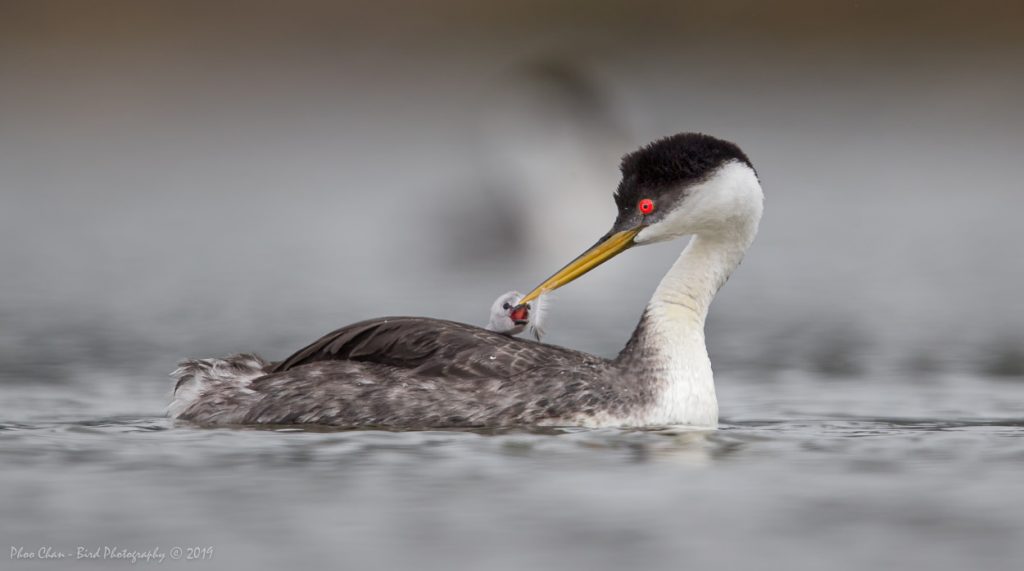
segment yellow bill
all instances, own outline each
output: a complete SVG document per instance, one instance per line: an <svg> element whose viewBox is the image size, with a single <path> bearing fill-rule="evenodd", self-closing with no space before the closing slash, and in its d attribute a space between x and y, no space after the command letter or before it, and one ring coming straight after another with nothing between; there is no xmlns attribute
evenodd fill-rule
<svg viewBox="0 0 1024 571"><path fill-rule="evenodd" d="M588 250L550 277L520 300L520 304L528 303L543 294L559 288L575 280L633 245L633 238L639 233L642 228L639 227L619 232L611 235Z"/></svg>

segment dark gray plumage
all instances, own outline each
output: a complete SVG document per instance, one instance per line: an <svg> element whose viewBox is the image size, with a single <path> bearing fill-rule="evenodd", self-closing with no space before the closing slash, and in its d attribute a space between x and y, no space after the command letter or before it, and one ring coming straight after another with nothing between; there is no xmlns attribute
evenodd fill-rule
<svg viewBox="0 0 1024 571"><path fill-rule="evenodd" d="M652 391L637 383L622 383L616 362L565 348L507 336L465 324L428 318L398 317L363 321L330 333L281 362L273 365L252 355L236 355L223 360L192 360L180 364L178 390L200 379L211 383L211 369L218 368L224 373L223 386L207 386L207 394L223 396L198 400L177 416L182 420L221 424L320 424L347 427L408 428L505 426L531 424L575 424L580 415L618 414L652 399ZM249 377L244 390L237 390L238 379Z"/></svg>
<svg viewBox="0 0 1024 571"><path fill-rule="evenodd" d="M671 423L711 426L717 424L718 408L711 368L703 338L704 319L714 295L740 261L757 231L764 196L748 159L733 143L698 134L680 134L657 141L624 158L622 165L623 178L615 195L618 213L610 233L519 301L528 302L573 280L634 245L657 242L693 233L694 237L661 283L628 344L615 359L606 359L565 348L512 337L465 324L426 318L400 317L369 320L337 329L275 365L253 355L185 361L173 375L179 378L169 410L172 417L207 424L319 424L350 428L494 427L520 425L642 426Z"/></svg>

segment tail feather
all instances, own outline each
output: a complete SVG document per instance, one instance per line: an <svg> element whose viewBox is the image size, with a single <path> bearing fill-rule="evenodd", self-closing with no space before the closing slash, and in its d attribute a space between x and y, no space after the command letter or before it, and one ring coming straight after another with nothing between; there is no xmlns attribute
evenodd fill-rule
<svg viewBox="0 0 1024 571"><path fill-rule="evenodd" d="M221 359L192 359L181 362L171 376L177 379L172 400L168 407L168 414L173 418L181 418L188 409L205 395L212 392L252 393L248 386L251 381L264 375L269 371L272 364L254 354L237 354Z"/></svg>

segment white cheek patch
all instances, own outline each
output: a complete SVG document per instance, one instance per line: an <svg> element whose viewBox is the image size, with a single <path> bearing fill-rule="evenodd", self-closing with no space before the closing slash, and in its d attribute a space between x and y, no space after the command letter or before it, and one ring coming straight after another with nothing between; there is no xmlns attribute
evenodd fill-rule
<svg viewBox="0 0 1024 571"><path fill-rule="evenodd" d="M671 211L660 221L643 229L634 239L634 243L638 244L653 243L674 239L689 233L684 229L689 226L686 219L687 217L687 209L682 204L680 206Z"/></svg>
<svg viewBox="0 0 1024 571"><path fill-rule="evenodd" d="M763 196L754 171L743 163L732 161L722 166L705 181L690 188L687 197L661 220L644 229L633 240L638 244L659 242L697 233L718 231L725 225L731 227L736 225L737 218L748 218L752 221L760 218Z"/></svg>

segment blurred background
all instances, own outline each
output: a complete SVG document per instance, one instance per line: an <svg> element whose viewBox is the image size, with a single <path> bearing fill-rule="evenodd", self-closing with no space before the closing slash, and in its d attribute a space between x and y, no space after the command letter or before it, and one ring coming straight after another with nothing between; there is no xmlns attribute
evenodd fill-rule
<svg viewBox="0 0 1024 571"><path fill-rule="evenodd" d="M654 537L637 531L673 502L653 495L629 504L650 510L580 535L482 535L473 522L504 513L492 494L520 490L521 522L535 522L566 488L581 494L571 508L602 522L606 490L641 476L590 480L544 455L524 467L502 441L455 436L449 464L424 461L418 440L388 444L310 435L297 446L327 446L298 454L295 442L247 432L214 446L226 433L176 429L160 418L171 389L167 374L179 359L255 350L275 360L340 325L375 316L411 313L485 325L490 302L507 289L528 290L587 247L611 225L619 156L649 141L684 130L704 132L739 143L757 167L767 199L761 232L743 265L716 300L708 325L724 420L742 423L856 415L955 419L1023 418L1024 342L1024 211L1023 4L1010 2L630 1L486 2L1 1L0 16L0 423L7 422L5 482L10 507L0 530L31 546L49 539L84 542L82 526L106 514L89 539L170 545L180 537L229 545L280 533L251 523L240 534L193 502L211 501L217 513L289 521L310 565L336 559L324 543L355 530L354 562L375 561L375 531L405 529L411 513L379 475L423 469L437 488L420 488L418 519L389 563L419 562L447 540L470 535L480 548L433 561L489 566L580 563L558 547L604 537L622 559L595 553L590 567L678 562L667 516ZM1005 514L944 531L895 518L882 527L854 496L878 489L838 469L819 489L797 478L777 501L786 506L810 488L821 502L850 500L835 538L899 545L945 537L944 549L909 549L898 561L956 568L983 556L992 569L1022 553L1004 539L1023 528L1018 511L983 493L964 500L963 510ZM555 295L546 340L605 355L617 353L682 243L634 250ZM674 498L687 505L704 502L709 521L740 526L730 538L694 533L690 561L712 562L738 536L746 541L785 517L753 481L789 471L768 463L751 472L703 472ZM877 504L955 526L936 505L952 489L942 484L906 505L892 499L921 488L912 476ZM821 523L801 511L785 534L751 544L750 563L815 532ZM365 498L331 496L348 447L373 451L382 446L398 457L366 452L346 481ZM265 549L232 554L239 566L297 560ZM735 437L683 449L708 461L737 446ZM621 434L587 437L620 452L652 446ZM796 456L819 440L816 430L776 445ZM126 496L167 520L103 507ZM266 489L237 491L225 478L243 469ZM469 472L486 482L463 495L446 485ZM307 470L309 496L298 495L284 467ZM331 516L360 505L359 524L337 529ZM831 553L818 550L788 564L820 569ZM620 464L614 456L579 460L579 470ZM1017 470L1024 455L1018 444L997 454ZM847 552L850 564L894 562ZM172 489L203 500L158 501ZM651 490L677 478L655 469ZM110 483L110 474L135 476L127 487ZM534 469L553 476L530 489ZM886 448L897 462L908 449Z"/></svg>

